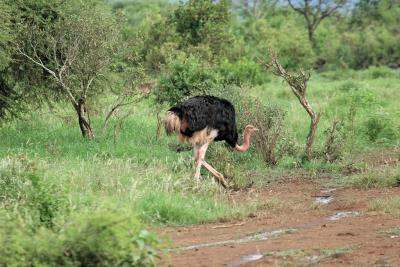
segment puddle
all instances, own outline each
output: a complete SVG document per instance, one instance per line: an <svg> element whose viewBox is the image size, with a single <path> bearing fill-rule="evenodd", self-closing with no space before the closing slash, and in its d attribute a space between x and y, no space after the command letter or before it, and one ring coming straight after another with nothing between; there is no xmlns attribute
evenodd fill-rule
<svg viewBox="0 0 400 267"><path fill-rule="evenodd" d="M306 260L311 263L315 263L319 262L322 257L318 255L311 255L313 256L308 256L307 255Z"/></svg>
<svg viewBox="0 0 400 267"><path fill-rule="evenodd" d="M257 252L256 254L253 254L242 256L239 258L229 262L224 266L233 267L243 266L254 261L269 257L282 257L284 260L289 257L293 259L298 265L295 266L307 266L316 264L337 255L348 253L352 251L352 248L348 246L343 247L325 248L308 250L310 249L291 249L283 251L272 251L264 253Z"/></svg>
<svg viewBox="0 0 400 267"><path fill-rule="evenodd" d="M280 236L284 234L292 233L298 231L295 229L290 228L288 229L281 229L273 231L267 232L256 233L242 238L236 239L232 239L228 240L220 241L205 243L194 245L172 249L170 251L174 251L178 250L183 251L203 248L208 247L220 246L225 245L230 245L246 243L250 242L261 241Z"/></svg>
<svg viewBox="0 0 400 267"><path fill-rule="evenodd" d="M346 211L344 212L339 212L329 217L328 218L329 221L334 221L344 218L353 217L358 215L360 213L353 211Z"/></svg>
<svg viewBox="0 0 400 267"><path fill-rule="evenodd" d="M344 218L353 217L359 215L359 212L355 211L345 211L341 212L337 212L336 214L332 215L324 220L296 227L297 228L288 228L280 229L273 231L257 232L238 239L233 239L211 242L197 244L188 246L184 246L175 248L168 249L167 251L173 252L174 251L183 251L192 250L211 247L231 245L260 241L268 240L269 239L278 237L282 235L296 232L300 229L306 229L314 227L318 225L322 224L327 221L336 221ZM247 262L254 261L260 259L266 255L260 254L253 254L244 256L236 262ZM324 201L329 203L331 197L327 197ZM400 236L393 235L391 238L396 238ZM232 266L240 266L238 265L229 265ZM324 197L316 197L319 198L326 198Z"/></svg>
<svg viewBox="0 0 400 267"><path fill-rule="evenodd" d="M319 204L325 205L331 203L333 201L333 197L329 196L317 196L319 197L315 197L315 201L318 205Z"/></svg>
<svg viewBox="0 0 400 267"><path fill-rule="evenodd" d="M226 264L226 266L231 267L235 267L244 265L248 263L262 259L265 256L262 254L258 253L256 254L246 255L241 257L237 260L235 260L231 262Z"/></svg>

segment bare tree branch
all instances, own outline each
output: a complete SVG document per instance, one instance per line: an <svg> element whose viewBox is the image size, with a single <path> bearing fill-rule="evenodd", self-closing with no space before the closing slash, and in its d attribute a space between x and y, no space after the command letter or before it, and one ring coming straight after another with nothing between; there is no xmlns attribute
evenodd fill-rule
<svg viewBox="0 0 400 267"><path fill-rule="evenodd" d="M318 124L320 120L321 115L320 113L316 113L306 98L307 84L311 76L310 73L305 73L304 70L300 70L298 73L292 74L286 71L279 62L276 53L270 50L271 54L271 62L264 65L275 75L281 77L287 82L295 96L297 97L300 103L309 115L311 120L309 133L308 133L306 145L305 152L307 159L311 159L312 153L312 147L314 140Z"/></svg>

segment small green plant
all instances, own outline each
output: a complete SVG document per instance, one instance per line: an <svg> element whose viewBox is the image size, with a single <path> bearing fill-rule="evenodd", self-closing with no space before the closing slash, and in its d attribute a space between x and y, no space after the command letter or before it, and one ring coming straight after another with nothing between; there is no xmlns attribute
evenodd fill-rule
<svg viewBox="0 0 400 267"><path fill-rule="evenodd" d="M332 162L341 159L343 154L345 145L345 141L343 135L341 131L341 126L340 122L336 119L334 119L330 128L328 128L325 132L326 138L324 146L322 151L322 155L325 161L330 162Z"/></svg>
<svg viewBox="0 0 400 267"><path fill-rule="evenodd" d="M371 142L383 142L397 139L396 127L393 122L389 114L377 113L378 114L373 114L365 121L363 125L363 129L366 135Z"/></svg>
<svg viewBox="0 0 400 267"><path fill-rule="evenodd" d="M369 138L369 140L373 142L377 140L380 134L385 127L385 123L381 120L375 117L371 117L373 118L369 118L365 123L366 133Z"/></svg>

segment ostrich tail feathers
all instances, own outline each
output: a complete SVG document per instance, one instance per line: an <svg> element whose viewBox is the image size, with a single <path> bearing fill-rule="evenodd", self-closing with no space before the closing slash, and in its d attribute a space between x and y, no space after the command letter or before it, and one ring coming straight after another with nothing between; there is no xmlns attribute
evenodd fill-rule
<svg viewBox="0 0 400 267"><path fill-rule="evenodd" d="M170 135L175 132L178 133L179 133L181 126L181 122L179 117L174 112L170 111L169 110L163 120L164 124L165 130L168 135Z"/></svg>

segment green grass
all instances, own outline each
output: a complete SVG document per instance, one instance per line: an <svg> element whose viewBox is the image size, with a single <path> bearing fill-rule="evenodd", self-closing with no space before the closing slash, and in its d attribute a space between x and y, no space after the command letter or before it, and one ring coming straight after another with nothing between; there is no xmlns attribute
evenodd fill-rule
<svg viewBox="0 0 400 267"><path fill-rule="evenodd" d="M372 211L377 212L389 214L393 216L400 217L400 197L392 197L390 198L382 198L371 201L368 206L368 211Z"/></svg>
<svg viewBox="0 0 400 267"><path fill-rule="evenodd" d="M365 171L347 176L342 176L335 181L337 185L346 186L364 189L372 188L376 188L393 187L400 186L400 167L398 166L393 168L389 167L388 168L372 169L366 169Z"/></svg>

